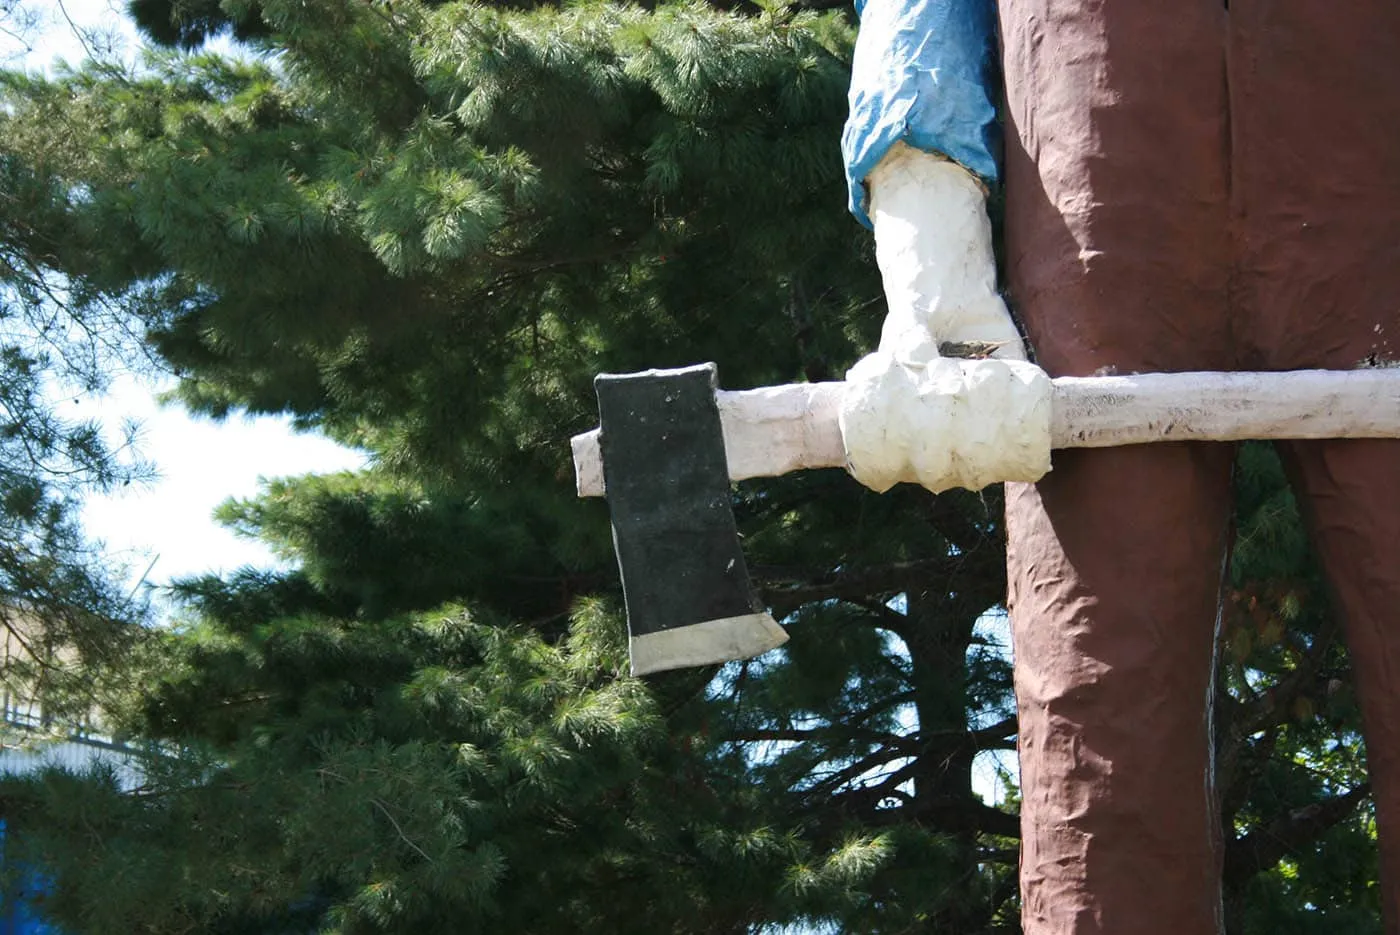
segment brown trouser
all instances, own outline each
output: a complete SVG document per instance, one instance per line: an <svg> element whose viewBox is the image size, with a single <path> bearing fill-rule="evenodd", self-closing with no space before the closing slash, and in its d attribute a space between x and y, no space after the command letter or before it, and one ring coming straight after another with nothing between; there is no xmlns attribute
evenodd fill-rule
<svg viewBox="0 0 1400 935"><path fill-rule="evenodd" d="M1053 375L1218 369L1350 368L1371 354L1400 358L1400 0L1233 0L1227 11L1222 0L1000 0L1008 104L1007 239L1011 294L1041 364ZM1189 935L1218 931L1220 851L1209 744L1213 662L1230 508L1230 445L1171 444L1055 453L1053 472L1037 485L1008 488L1009 571L1020 729L1024 920L1027 935L1092 932ZM1344 617L1362 704L1381 839L1388 933L1400 929L1400 441L1295 442L1280 447Z"/></svg>

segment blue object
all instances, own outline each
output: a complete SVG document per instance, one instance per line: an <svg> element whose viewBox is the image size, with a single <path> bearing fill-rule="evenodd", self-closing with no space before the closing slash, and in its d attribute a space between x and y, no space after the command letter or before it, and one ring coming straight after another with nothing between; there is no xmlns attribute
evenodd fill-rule
<svg viewBox="0 0 1400 935"><path fill-rule="evenodd" d="M34 912L31 897L42 893L46 886L42 876L31 871L24 871L9 878L0 893L0 935L59 935L59 930L45 921ZM5 821L0 820L0 863L4 860Z"/></svg>
<svg viewBox="0 0 1400 935"><path fill-rule="evenodd" d="M999 137L994 103L996 14L994 0L855 0L861 22L854 53L848 115L842 138L852 213L867 227L872 226L865 209L864 179L895 142L902 141L924 151L940 153L990 183L997 181Z"/></svg>

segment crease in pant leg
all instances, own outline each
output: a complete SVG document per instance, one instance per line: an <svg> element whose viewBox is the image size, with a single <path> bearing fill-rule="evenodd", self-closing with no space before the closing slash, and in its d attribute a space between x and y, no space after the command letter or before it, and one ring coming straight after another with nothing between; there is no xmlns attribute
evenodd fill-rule
<svg viewBox="0 0 1400 935"><path fill-rule="evenodd" d="M1349 368L1368 358L1400 359L1400 135L1392 131L1400 122L1400 4L1390 0L1357 0L1343 8L1326 0L1233 0L1230 69L1238 214L1241 318L1247 322L1248 364L1274 369ZM1400 935L1400 441L1333 440L1280 445L1345 624L1362 709L1378 826L1385 931Z"/></svg>
<svg viewBox="0 0 1400 935"><path fill-rule="evenodd" d="M1092 451L1056 451L1053 472L1037 485L1007 487L1007 532L1021 756L1023 926L1027 935L1076 935L1093 932L1145 935L1205 935L1219 930L1219 850L1210 772L1208 704L1230 495L1230 447L1163 445ZM1224 10L1218 0L1000 0L1008 124L1006 171L1006 257L1010 294L1040 363L1053 375L1230 368L1234 361L1228 310L1230 267L1228 135L1224 53Z"/></svg>
<svg viewBox="0 0 1400 935"><path fill-rule="evenodd" d="M1228 446L1168 445L1058 453L1055 471L1037 485L1008 485L1010 599L1021 752L1023 926L1028 935L1129 931L1141 935L1203 935L1219 931L1219 854L1214 791L1208 787L1211 754L1209 706L1223 555L1226 543L1232 449Z"/></svg>
<svg viewBox="0 0 1400 935"><path fill-rule="evenodd" d="M1222 935L1226 932L1224 893L1219 881L1224 865L1224 830L1221 825L1221 790L1218 783L1216 732L1218 724L1216 706L1219 695L1220 658L1224 642L1225 598L1236 531L1235 516L1232 508L1222 547L1217 588L1216 611L1212 633L1212 650L1210 662L1210 676L1205 695L1207 741L1209 745L1205 789L1209 810L1207 833L1211 839L1215 863L1215 877L1213 881L1216 887L1214 902L1216 932ZM1229 483L1233 508L1235 454L1231 454Z"/></svg>
<svg viewBox="0 0 1400 935"><path fill-rule="evenodd" d="M1234 358L1228 309L1231 251L1224 12L1218 0L1181 0L1168 4L1143 0L1000 0L1003 64L1007 102L1005 251L1009 293L1039 361L1053 376L1233 368Z"/></svg>
<svg viewBox="0 0 1400 935"><path fill-rule="evenodd" d="M1400 440L1333 440L1281 443L1280 450L1293 482L1343 621L1361 708L1369 772L1379 835L1383 914L1388 934L1400 933L1400 814L1400 564L1395 561L1396 544L1400 542Z"/></svg>
<svg viewBox="0 0 1400 935"><path fill-rule="evenodd" d="M1368 358L1400 360L1400 134L1392 129L1400 124L1400 4L1390 0L1357 0L1343 9L1328 0L1237 0L1230 13L1230 86L1238 263L1236 282L1242 361L1247 369L1353 368Z"/></svg>

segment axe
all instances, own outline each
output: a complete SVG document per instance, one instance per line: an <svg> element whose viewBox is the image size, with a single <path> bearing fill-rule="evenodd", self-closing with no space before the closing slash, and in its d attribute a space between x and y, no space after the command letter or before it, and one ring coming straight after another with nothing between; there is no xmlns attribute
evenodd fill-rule
<svg viewBox="0 0 1400 935"><path fill-rule="evenodd" d="M747 658L781 645L788 637L752 594L728 497L730 480L781 475L799 469L846 466L838 415L845 384L836 382L785 385L741 391L718 391L714 364L596 378L601 427L572 438L578 495L608 497L627 607L633 674ZM1382 367L1347 371L1195 372L1053 379L1051 424L1052 448L1106 447L1165 441L1234 441L1256 439L1400 438L1400 369Z"/></svg>

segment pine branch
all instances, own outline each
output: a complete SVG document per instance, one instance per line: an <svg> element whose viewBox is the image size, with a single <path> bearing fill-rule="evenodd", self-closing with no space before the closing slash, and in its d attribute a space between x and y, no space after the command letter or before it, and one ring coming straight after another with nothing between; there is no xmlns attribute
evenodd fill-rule
<svg viewBox="0 0 1400 935"><path fill-rule="evenodd" d="M971 796L953 798L943 797L913 797L893 789L868 787L838 798L846 813L876 827L899 826L914 822L929 825L944 833L972 832L1019 839L1021 834L1019 815L1008 813L992 807ZM891 798L899 799L903 803L898 807L880 807L881 803Z"/></svg>
<svg viewBox="0 0 1400 935"><path fill-rule="evenodd" d="M875 619L877 625L905 638L907 643L909 629L911 622L908 615L895 610L879 599L868 600L859 600L851 599L846 602L867 612ZM900 672L902 678L906 673Z"/></svg>
<svg viewBox="0 0 1400 935"><path fill-rule="evenodd" d="M1293 702L1317 686L1321 665L1334 644L1338 630L1335 617L1330 617L1317 635L1298 665L1273 687L1252 695L1245 702L1235 702L1221 685L1217 694L1217 703L1224 701L1226 713L1224 739L1217 754L1218 776L1226 792L1221 805L1222 817L1230 820L1249 795L1250 783L1242 780L1252 777L1272 754L1276 729L1290 717ZM1266 736L1261 740L1251 740L1262 732Z"/></svg>
<svg viewBox="0 0 1400 935"><path fill-rule="evenodd" d="M991 568L993 558L999 564L1001 556L984 553L975 557L967 554L841 571L807 570L768 566L753 566L750 570L751 576L775 615L781 617L808 603L835 600L858 601L876 594L893 594L914 589L925 589L931 576L978 575ZM777 585L779 581L801 582L783 586Z"/></svg>
<svg viewBox="0 0 1400 935"><path fill-rule="evenodd" d="M1017 865L1020 855L1019 848L1004 847L1000 848L981 848L977 854L980 860L990 863L998 863L1013 866Z"/></svg>
<svg viewBox="0 0 1400 935"><path fill-rule="evenodd" d="M947 731L931 732L929 736L931 745L934 738L945 736L957 738L962 743L969 743L977 750L1002 749L1015 749L1014 739L1008 747L1006 740L1015 736L1018 731L1018 718L1014 714L994 724L971 731Z"/></svg>
<svg viewBox="0 0 1400 935"><path fill-rule="evenodd" d="M510 256L497 253L489 253L488 258L491 263L518 273L535 274L564 267L595 264L614 260L636 254L639 248L637 243L630 241L600 249L582 252L566 256L546 257Z"/></svg>
<svg viewBox="0 0 1400 935"><path fill-rule="evenodd" d="M905 758L909 755L901 751L883 750L854 762L825 778L814 786L802 791L803 796L809 800L814 800L830 795L843 786L864 774L885 765L894 760Z"/></svg>
<svg viewBox="0 0 1400 935"><path fill-rule="evenodd" d="M910 755L917 754L917 746L912 738L887 732L853 729L843 724L813 729L760 729L736 732L732 739L742 742L813 742L842 743L847 741L900 748Z"/></svg>
<svg viewBox="0 0 1400 935"><path fill-rule="evenodd" d="M1330 829L1350 817L1363 800L1371 795L1370 783L1362 783L1345 793L1289 812L1267 825L1227 844L1224 863L1224 880L1227 888L1238 888L1254 876L1275 866L1280 860L1314 842Z"/></svg>
<svg viewBox="0 0 1400 935"><path fill-rule="evenodd" d="M1324 658L1333 645L1337 632L1335 617L1329 617L1327 624L1314 640L1301 662L1283 679L1274 687L1258 694L1245 708L1238 721L1239 726L1238 735L1242 737L1254 734L1287 718L1290 706L1313 682Z"/></svg>
<svg viewBox="0 0 1400 935"><path fill-rule="evenodd" d="M932 496L923 499L926 504L926 518L943 537L959 549L965 559L984 553L987 545L991 544L996 546L992 551L999 562L1004 558L1004 548L1000 540L992 536L987 529L972 520L957 506L957 498L946 496Z"/></svg>
<svg viewBox="0 0 1400 935"><path fill-rule="evenodd" d="M387 807L380 799L372 797L369 801L380 811L393 827L400 839L415 852L430 864L434 863L431 857L420 847L408 837L401 826L391 813Z"/></svg>
<svg viewBox="0 0 1400 935"><path fill-rule="evenodd" d="M1263 768L1273 756L1277 744L1279 725L1275 724L1267 729L1251 743L1245 744L1241 739L1227 747L1225 753L1217 756L1217 772L1219 787L1224 790L1221 799L1221 821L1223 827L1233 827L1236 814L1247 800Z"/></svg>
<svg viewBox="0 0 1400 935"><path fill-rule="evenodd" d="M928 805L921 803L915 806L915 818L932 818L937 820L940 829L950 831L970 831L1016 839L1020 838L1021 828L1019 815L1001 811L973 798L969 799Z"/></svg>
<svg viewBox="0 0 1400 935"><path fill-rule="evenodd" d="M803 368L803 374L808 382L822 382L831 379L831 368L829 362L814 343L816 331L810 303L801 279L795 276L789 285L789 299L786 311L793 324L793 336Z"/></svg>

